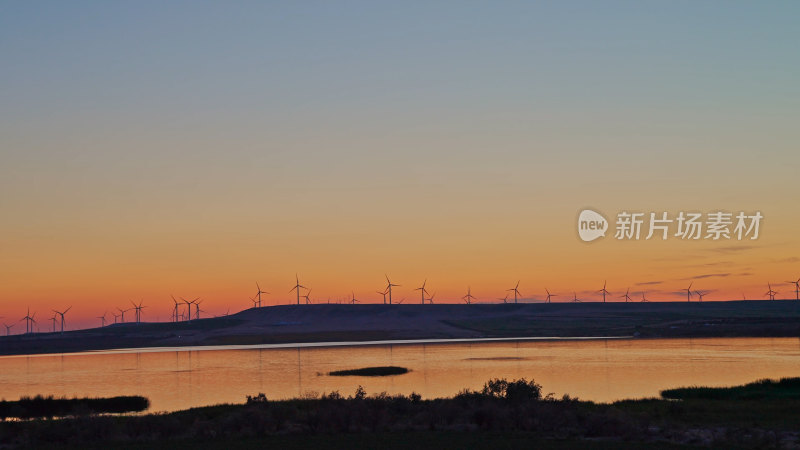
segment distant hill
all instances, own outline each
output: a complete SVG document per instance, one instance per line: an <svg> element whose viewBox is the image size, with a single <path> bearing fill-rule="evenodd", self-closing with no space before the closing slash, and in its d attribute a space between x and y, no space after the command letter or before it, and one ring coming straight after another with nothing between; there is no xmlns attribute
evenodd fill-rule
<svg viewBox="0 0 800 450"><path fill-rule="evenodd" d="M99 328L58 333L41 333L0 338L0 354L57 353L104 349L209 345L237 345L386 340L515 337L620 337L643 338L699 337L800 337L800 301L729 301L725 302L572 303L532 304L445 304L423 305L412 304L390 305L375 304L355 305L286 305L249 309L229 316L174 323L125 323Z"/></svg>

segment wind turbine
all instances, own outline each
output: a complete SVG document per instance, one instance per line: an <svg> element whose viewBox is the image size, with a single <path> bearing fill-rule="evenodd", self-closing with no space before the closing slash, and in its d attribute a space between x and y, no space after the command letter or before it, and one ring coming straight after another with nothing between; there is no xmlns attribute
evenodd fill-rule
<svg viewBox="0 0 800 450"><path fill-rule="evenodd" d="M472 288L468 287L468 292L464 297L463 295L462 300L464 300L466 304L471 304L471 302L473 299L477 299L471 293L471 289Z"/></svg>
<svg viewBox="0 0 800 450"><path fill-rule="evenodd" d="M386 304L386 297L387 291L382 291L384 292L379 291L375 291L378 293L382 295L383 297L383 304ZM423 299L424 301L424 296Z"/></svg>
<svg viewBox="0 0 800 450"><path fill-rule="evenodd" d="M32 317L30 314L30 312L29 308L28 308L26 316L21 319L26 321L26 334L32 333L33 331L33 325L37 323L35 320L35 313L36 315L35 311Z"/></svg>
<svg viewBox="0 0 800 450"><path fill-rule="evenodd" d="M65 314L71 309L70 305L65 311L61 312L54 310L52 311L56 314L60 316L61 327L61 331L62 335L64 331L65 319Z"/></svg>
<svg viewBox="0 0 800 450"><path fill-rule="evenodd" d="M502 301L504 304L507 303L508 298L509 294L505 294L507 295L503 298L497 298L497 299Z"/></svg>
<svg viewBox="0 0 800 450"><path fill-rule="evenodd" d="M696 291L695 292L699 298L699 302L702 302L705 295L707 295L708 292Z"/></svg>
<svg viewBox="0 0 800 450"><path fill-rule="evenodd" d="M514 293L514 303L516 304L518 300L518 296L521 295L518 290L518 287L520 283L519 279L518 281L514 288L508 289L506 290L509 291L513 291Z"/></svg>
<svg viewBox="0 0 800 450"><path fill-rule="evenodd" d="M610 292L606 290L607 280L604 280L604 284L602 289L597 292L602 293L603 297L603 303L607 302L606 301L606 295L609 294L610 294Z"/></svg>
<svg viewBox="0 0 800 450"><path fill-rule="evenodd" d="M351 292L351 304L359 303L360 301L355 298L354 293L355 292Z"/></svg>
<svg viewBox="0 0 800 450"><path fill-rule="evenodd" d="M56 322L57 314L53 314L55 315L51 318L52 324L52 332L55 333L56 329Z"/></svg>
<svg viewBox="0 0 800 450"><path fill-rule="evenodd" d="M648 302L650 301L646 299L645 294L647 292L643 291L642 290L641 296L642 294L642 298L641 302Z"/></svg>
<svg viewBox="0 0 800 450"><path fill-rule="evenodd" d="M401 285L392 284L388 277L385 273L385 277L387 281L387 288L386 288L389 298L389 303L391 306L392 302L392 287L400 287Z"/></svg>
<svg viewBox="0 0 800 450"><path fill-rule="evenodd" d="M268 293L270 292L262 291L258 283L257 284L257 295L256 293L258 300L257 302L259 309L262 305L261 294L270 294Z"/></svg>
<svg viewBox="0 0 800 450"><path fill-rule="evenodd" d="M551 298L558 296L555 294L551 294L549 290L546 287L545 289L547 293L546 302L547 303L551 303Z"/></svg>
<svg viewBox="0 0 800 450"><path fill-rule="evenodd" d="M433 304L433 300L436 294L436 292L434 292L427 300L429 304Z"/></svg>
<svg viewBox="0 0 800 450"><path fill-rule="evenodd" d="M773 290L771 287L771 284L768 283L769 290L764 294L770 296L770 300L775 300L775 296L778 292Z"/></svg>
<svg viewBox="0 0 800 450"><path fill-rule="evenodd" d="M425 302L425 295L428 293L425 288L427 280L428 279L425 279L422 286L418 288L414 289L416 290L420 290L421 292L421 303L424 304Z"/></svg>
<svg viewBox="0 0 800 450"><path fill-rule="evenodd" d="M5 326L7 334L5 335L8 336L10 335L10 329L16 324L14 323L13 323L10 325L3 323L4 327Z"/></svg>
<svg viewBox="0 0 800 450"><path fill-rule="evenodd" d="M192 304L194 304L200 299L198 298L193 299L195 300L189 301L186 300L182 297L180 297L181 301L183 301L185 304L187 308L186 318L187 322L192 320L191 308Z"/></svg>
<svg viewBox="0 0 800 450"><path fill-rule="evenodd" d="M574 297L572 302L580 302L582 301L578 299L577 296L576 292L574 292Z"/></svg>
<svg viewBox="0 0 800 450"><path fill-rule="evenodd" d="M690 302L691 300L692 293L691 288L693 284L693 281L691 281L689 286L685 289L687 293L687 302Z"/></svg>
<svg viewBox="0 0 800 450"><path fill-rule="evenodd" d="M629 288L625 291L627 292L623 295L619 297L621 298L625 298L625 302L629 302L631 299L630 295L629 294Z"/></svg>
<svg viewBox="0 0 800 450"><path fill-rule="evenodd" d="M308 289L304 286L303 286L299 283L299 279L297 273L296 276L296 285L288 292L291 293L292 291L296 291L297 297L297 305L301 304L300 303L300 296L301 298L300 290L301 288L306 289Z"/></svg>
<svg viewBox="0 0 800 450"><path fill-rule="evenodd" d="M141 310L146 307L142 306L143 300L138 304L138 305L132 301L131 302L134 308L135 312L135 319L137 324L141 323L140 322L141 316Z"/></svg>
<svg viewBox="0 0 800 450"><path fill-rule="evenodd" d="M195 315L195 319L198 320L200 319L200 312L207 312L205 311L200 309L199 305L201 304L203 300L200 300L199 298L192 302L193 304L194 302L196 311Z"/></svg>
<svg viewBox="0 0 800 450"><path fill-rule="evenodd" d="M301 296L301 297L305 298L306 304L311 304L311 302L309 296L312 289L308 289L308 290L306 294Z"/></svg>
<svg viewBox="0 0 800 450"><path fill-rule="evenodd" d="M799 280L793 281L787 281L786 283L792 284L795 286L796 300L800 300L800 278L797 279Z"/></svg>
<svg viewBox="0 0 800 450"><path fill-rule="evenodd" d="M173 316L173 320L176 324L179 320L179 302L175 299L173 295L171 295L172 300L174 303Z"/></svg>
<svg viewBox="0 0 800 450"><path fill-rule="evenodd" d="M120 318L121 316L120 323L125 323L124 318L124 313L130 310L124 310L118 307L117 308L120 313Z"/></svg>
<svg viewBox="0 0 800 450"><path fill-rule="evenodd" d="M97 316L98 319L101 319L101 327L105 327L106 323L106 319L107 311L101 316Z"/></svg>

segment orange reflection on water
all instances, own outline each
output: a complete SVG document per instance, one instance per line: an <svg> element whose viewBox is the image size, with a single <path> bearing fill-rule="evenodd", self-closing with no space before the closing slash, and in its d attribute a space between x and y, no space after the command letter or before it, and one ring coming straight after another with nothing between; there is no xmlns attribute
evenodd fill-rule
<svg viewBox="0 0 800 450"><path fill-rule="evenodd" d="M407 394L417 392L428 398L451 396L464 388L479 389L487 379L497 377L534 379L544 387L545 392L566 393L586 400L603 401L653 396L665 388L694 385L725 386L767 378L800 376L800 338L715 338L707 339L563 341L547 342L496 342L275 349L200 350L140 353L91 353L0 358L0 398L15 399L24 395L48 394L70 396L143 395L151 399L151 411L168 411L221 403L242 403L246 396L264 392L271 400L339 390L349 396L360 384L370 393L386 392ZM411 373L390 377L332 377L325 374L334 370L384 365L408 367Z"/></svg>

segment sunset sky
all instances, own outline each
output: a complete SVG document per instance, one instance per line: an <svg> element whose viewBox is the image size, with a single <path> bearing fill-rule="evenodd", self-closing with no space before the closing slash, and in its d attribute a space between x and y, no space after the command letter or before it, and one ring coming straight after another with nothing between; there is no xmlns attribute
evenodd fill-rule
<svg viewBox="0 0 800 450"><path fill-rule="evenodd" d="M363 302L380 302L385 272L396 284L395 301L420 302L416 288L426 279L438 302L456 301L470 288L480 301L495 301L519 280L524 298L542 300L546 287L566 298L596 299L605 279L614 296L647 290L650 300L686 300L678 291L692 281L713 300L763 298L769 281L782 297L795 297L787 280L800 278L800 182L800 65L799 2L307 2L0 2L0 315L7 324L22 317L29 306L44 327L51 310L73 306L67 327L97 325L96 315L144 299L143 320L167 320L171 307L170 295L203 298L209 315L248 308L257 281L267 291L266 304L289 303L296 271L316 302L355 296ZM764 216L758 241L616 241L612 234L589 244L577 239L576 215L587 206L612 218L618 211L760 211Z"/></svg>

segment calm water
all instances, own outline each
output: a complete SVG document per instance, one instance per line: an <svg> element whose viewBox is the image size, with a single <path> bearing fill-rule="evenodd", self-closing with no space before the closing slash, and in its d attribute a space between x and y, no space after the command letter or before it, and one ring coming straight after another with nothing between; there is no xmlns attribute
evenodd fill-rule
<svg viewBox="0 0 800 450"><path fill-rule="evenodd" d="M722 386L743 383L766 377L800 376L800 339L795 338L558 341L552 342L531 341L299 348L192 350L160 352L88 353L57 355L0 357L0 398L15 399L23 395L47 394L75 396L143 395L151 399L153 411L167 411L227 402L244 402L245 396L264 392L270 400L336 390L350 395L360 383L370 394L381 392L408 394L415 391L428 398L453 395L463 388L479 389L487 379L494 377L533 378L543 386L546 392L565 393L587 400L605 401L658 395L659 389L692 385ZM335 370L381 365L405 366L412 371L405 375L377 378L353 377L331 377L324 374Z"/></svg>

